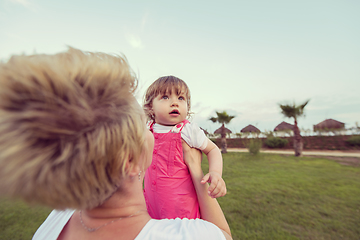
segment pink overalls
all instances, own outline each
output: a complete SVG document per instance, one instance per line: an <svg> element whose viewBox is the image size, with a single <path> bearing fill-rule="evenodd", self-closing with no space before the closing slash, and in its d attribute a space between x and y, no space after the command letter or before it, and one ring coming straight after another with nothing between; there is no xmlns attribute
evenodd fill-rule
<svg viewBox="0 0 360 240"><path fill-rule="evenodd" d="M144 194L146 201L148 211L151 217L155 219L165 219L163 218L173 219L178 217L191 219L200 218L200 214L199 205L195 189L188 169L183 159L183 154L181 140L181 130L189 122L185 119L182 123L178 124L168 133L154 133L153 130L153 122L150 126L150 129L153 133L155 140L152 163L145 173L144 186Z"/></svg>

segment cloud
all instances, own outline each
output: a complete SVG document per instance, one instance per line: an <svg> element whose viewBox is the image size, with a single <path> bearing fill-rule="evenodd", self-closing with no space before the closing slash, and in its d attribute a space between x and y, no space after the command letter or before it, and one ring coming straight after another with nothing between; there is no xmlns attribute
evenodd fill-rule
<svg viewBox="0 0 360 240"><path fill-rule="evenodd" d="M132 47L136 49L140 49L144 48L144 46L141 36L145 29L148 21L149 15L149 14L147 11L142 17L140 23L138 22L132 23L130 29L130 26L124 26L125 33L125 37L127 41Z"/></svg>
<svg viewBox="0 0 360 240"><path fill-rule="evenodd" d="M4 9L0 9L6 11L10 13L13 13L14 10L13 7L19 7L19 6L24 8L33 12L37 12L39 9L39 5L38 5L30 0L5 0L3 5Z"/></svg>
<svg viewBox="0 0 360 240"><path fill-rule="evenodd" d="M22 6L28 9L34 10L33 9L33 4L28 0L9 0L9 2L17 4Z"/></svg>
<svg viewBox="0 0 360 240"><path fill-rule="evenodd" d="M10 0L10 2L16 3L21 5L25 7L30 6L30 2L27 0Z"/></svg>
<svg viewBox="0 0 360 240"><path fill-rule="evenodd" d="M140 37L129 33L128 32L125 36L127 41L132 47L136 49L140 49L144 48L144 46Z"/></svg>

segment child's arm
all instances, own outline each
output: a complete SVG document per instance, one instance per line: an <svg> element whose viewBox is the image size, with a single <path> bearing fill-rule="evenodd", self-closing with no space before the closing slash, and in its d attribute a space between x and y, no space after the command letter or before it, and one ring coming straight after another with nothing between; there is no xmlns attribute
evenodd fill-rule
<svg viewBox="0 0 360 240"><path fill-rule="evenodd" d="M202 179L201 183L205 184L203 183L209 182L210 186L208 190L208 194L212 197L215 198L223 196L226 194L226 186L224 180L222 179L223 161L221 153L219 149L213 142L208 139L207 138L208 143L206 147L203 151L207 156L209 163L209 173L206 174Z"/></svg>

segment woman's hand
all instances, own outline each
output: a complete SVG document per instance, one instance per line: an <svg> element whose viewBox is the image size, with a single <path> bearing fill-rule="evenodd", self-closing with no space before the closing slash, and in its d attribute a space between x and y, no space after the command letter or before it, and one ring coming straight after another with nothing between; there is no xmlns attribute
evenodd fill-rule
<svg viewBox="0 0 360 240"><path fill-rule="evenodd" d="M202 157L202 153L200 150L193 148L189 147L187 143L186 142L182 140L183 155L185 163L188 167L193 180L193 181L197 180L195 181L201 182L203 176L203 172L201 166Z"/></svg>
<svg viewBox="0 0 360 240"><path fill-rule="evenodd" d="M183 154L184 160L187 166L190 167L200 167L201 169L202 153L200 150L193 148L191 148L184 140L180 140L182 141Z"/></svg>

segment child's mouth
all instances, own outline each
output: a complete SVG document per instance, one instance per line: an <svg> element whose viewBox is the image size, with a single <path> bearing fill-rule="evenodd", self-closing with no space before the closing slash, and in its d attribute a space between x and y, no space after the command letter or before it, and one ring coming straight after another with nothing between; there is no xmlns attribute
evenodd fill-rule
<svg viewBox="0 0 360 240"><path fill-rule="evenodd" d="M169 113L171 115L179 115L179 111L178 110L174 110Z"/></svg>

